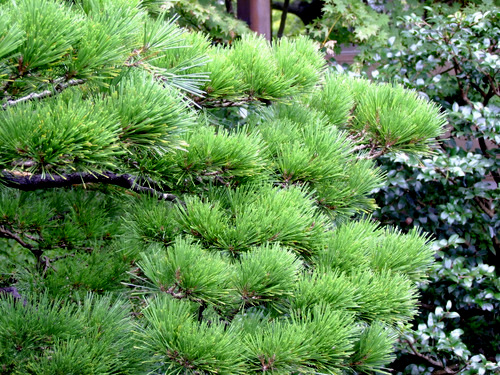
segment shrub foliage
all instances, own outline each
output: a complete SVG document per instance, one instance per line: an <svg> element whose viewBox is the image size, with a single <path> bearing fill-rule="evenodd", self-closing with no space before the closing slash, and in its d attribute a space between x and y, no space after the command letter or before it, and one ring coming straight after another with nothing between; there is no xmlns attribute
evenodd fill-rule
<svg viewBox="0 0 500 375"><path fill-rule="evenodd" d="M445 109L448 123L448 135L434 155L420 160L397 154L383 160L384 169L388 171L388 184L377 196L381 208L376 215L383 223L397 225L406 230L417 226L435 235L438 262L431 272L431 284L422 287L425 312L415 321L415 330L405 340L400 363L405 366L411 363L407 370L422 373L437 371L470 374L483 373L499 369L498 347L500 338L498 334L500 291L498 279L500 246L498 236L500 225L498 210L500 160L498 147L500 126L499 115L500 94L498 87L500 61L497 36L500 27L498 7L486 2L482 7L473 7L451 14L435 14L425 19L412 15L400 20L401 32L385 44L373 49L367 58L377 58L377 69L371 73L380 80L392 80L419 91L441 105Z"/></svg>

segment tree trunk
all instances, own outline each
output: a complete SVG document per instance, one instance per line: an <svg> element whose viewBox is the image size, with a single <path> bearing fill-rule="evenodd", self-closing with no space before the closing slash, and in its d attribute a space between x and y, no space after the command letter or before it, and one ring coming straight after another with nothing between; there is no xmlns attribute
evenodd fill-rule
<svg viewBox="0 0 500 375"><path fill-rule="evenodd" d="M270 0L238 0L237 7L237 17L250 25L250 29L264 36L266 39L271 40L271 5Z"/></svg>

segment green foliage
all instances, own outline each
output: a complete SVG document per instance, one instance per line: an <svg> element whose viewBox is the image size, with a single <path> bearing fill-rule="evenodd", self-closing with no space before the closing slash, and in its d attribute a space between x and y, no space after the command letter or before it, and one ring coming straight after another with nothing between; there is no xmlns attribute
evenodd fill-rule
<svg viewBox="0 0 500 375"><path fill-rule="evenodd" d="M175 374L180 373L193 373L198 370L208 373L235 374L245 373L241 356L238 350L238 343L232 330L225 330L224 325L215 323L211 324L197 322L190 306L185 301L176 301L167 297L158 297L150 302L147 308L143 312L146 323L144 329L140 331L138 337L141 343L139 350L150 355L153 368L157 370Z"/></svg>
<svg viewBox="0 0 500 375"><path fill-rule="evenodd" d="M266 245L257 249L242 254L239 258L240 262L235 273L234 285L238 294L244 303L248 304L259 303L282 299L293 295L293 289L298 278L298 272L300 268L300 262L296 256L292 252L275 245L273 246Z"/></svg>
<svg viewBox="0 0 500 375"><path fill-rule="evenodd" d="M119 137L126 148L143 147L155 149L160 154L178 147L184 143L176 139L171 139L194 123L194 117L186 108L180 95L174 89L168 90L153 81L150 77L133 76L126 80L122 80L115 88L111 89L107 104L112 112L116 113L121 125L122 132Z"/></svg>
<svg viewBox="0 0 500 375"><path fill-rule="evenodd" d="M289 77L292 81L291 86L298 88L302 92L312 91L316 85L320 78L324 64L324 58L315 47L307 38L302 36L293 39L293 42L286 38L282 38L273 44L276 58L278 65L282 73L285 77Z"/></svg>
<svg viewBox="0 0 500 375"><path fill-rule="evenodd" d="M387 24L389 20L387 15L376 11L362 1L334 0L326 0L323 5L321 18L316 19L308 28L312 37L321 41L334 40L339 43L348 43L363 42L369 39L373 39L377 36L382 36L385 32L384 28ZM354 29L354 32L348 29Z"/></svg>
<svg viewBox="0 0 500 375"><path fill-rule="evenodd" d="M345 309L351 311L359 307L356 301L358 300L357 291L356 287L350 282L346 274L338 272L338 268L334 271L322 270L320 264L317 272L306 274L299 281L296 286L295 297L292 303L294 308L300 311L307 311L316 305L322 303L338 309Z"/></svg>
<svg viewBox="0 0 500 375"><path fill-rule="evenodd" d="M0 57L4 58L9 55L19 47L22 42L24 38L24 34L22 30L17 24L11 25L9 23L9 18L6 12L2 12L0 18L0 28L1 32L0 47ZM3 74L3 67L2 69L2 76Z"/></svg>
<svg viewBox="0 0 500 375"><path fill-rule="evenodd" d="M252 36L243 36L242 40L234 42L234 47L231 51L230 59L242 73L242 79L248 86L248 90L250 95L267 99L279 96L287 96L293 94L292 87L295 83L282 67L284 63L283 59L274 62L272 58L272 50L268 47L268 43L262 37ZM287 45L283 45L285 49Z"/></svg>
<svg viewBox="0 0 500 375"><path fill-rule="evenodd" d="M198 244L192 244L189 240L178 238L166 252L160 250L151 254L146 253L139 265L146 277L151 280L158 290L170 294L178 299L187 298L194 301L201 301L212 304L224 304L229 293L227 285L231 274L223 260L217 255L205 251Z"/></svg>
<svg viewBox="0 0 500 375"><path fill-rule="evenodd" d="M416 292L414 289L414 284L404 275L397 273L395 274L388 270L377 272L368 270L364 272L356 271L350 275L350 281L358 287L357 291L359 298L359 314L362 319L371 322L377 320L383 321L389 324L395 325L399 322L405 322L416 314Z"/></svg>
<svg viewBox="0 0 500 375"><path fill-rule="evenodd" d="M226 251L233 254L247 250L251 247L269 242L277 242L290 247L299 253L310 254L322 245L325 235L324 231L328 224L327 218L319 213L309 195L305 193L303 189L296 187L281 190L273 188L268 185L260 187L252 185L231 190L222 187L214 191L215 199L205 201L197 197L186 199L186 208L179 207L180 213L179 220L185 232L199 238L213 248Z"/></svg>
<svg viewBox="0 0 500 375"><path fill-rule="evenodd" d="M300 2L304 9L300 13L311 22L306 25L306 29L311 37L318 41L328 51L330 59L335 61L335 54L341 51L344 46L354 45L369 49L375 44L383 42L394 33L398 19L411 13L424 17L428 14L432 14L438 9L445 9L451 13L468 4L482 6L487 9L494 4L495 0L488 0L484 1L476 0L446 1L426 0L414 0L396 1L374 0L367 1L355 0L314 0ZM307 3L312 3L316 6L307 9ZM317 12L320 6L321 12Z"/></svg>
<svg viewBox="0 0 500 375"><path fill-rule="evenodd" d="M90 101L86 101L82 104L78 94L66 99L62 96L46 102L35 110L35 104L31 102L22 104L9 111L3 111L1 120L3 124L0 135L1 148L0 155L0 164L4 167L8 166L9 161L15 160L21 164L31 165L28 169L32 172L50 173L51 167L62 168L69 165L79 168L91 166L105 168L113 167L112 160L120 156L120 151L116 144L119 138L120 127L116 117L99 108L99 103L95 106Z"/></svg>
<svg viewBox="0 0 500 375"><path fill-rule="evenodd" d="M174 89L170 92L142 75L119 82L106 99L84 100L79 92L66 93L56 98L48 100L35 111L35 104L31 102L21 104L12 109L1 114L3 125L0 135L1 142L0 163L4 165L15 159L19 165L27 165L30 172L51 173L50 168L68 168L84 170L90 167L94 170L113 170L123 165L122 156L126 153L131 153L134 159L137 149L142 147L153 148L160 154L186 144L173 137L193 123L193 118Z"/></svg>
<svg viewBox="0 0 500 375"><path fill-rule="evenodd" d="M77 305L66 302L60 299L51 300L46 293L35 296L26 296L26 301L16 301L11 297L0 301L0 321L2 325L0 336L0 359L2 363L0 370L2 374L24 374L28 373L47 374L87 374L121 372L125 374L141 372L141 360L145 359L133 348L134 342L132 334L133 325L123 302L117 301L108 296L100 297L89 295Z"/></svg>
<svg viewBox="0 0 500 375"><path fill-rule="evenodd" d="M420 160L397 154L381 161L388 172L388 184L379 194L377 199L382 209L375 215L384 223L397 224L406 231L418 226L431 233L438 239L438 263L430 275L432 283L422 287L424 303L429 307L416 321L414 331L408 333L401 347L403 358L412 358L416 352L428 358L437 358L437 362L415 363L407 367L406 372L430 373L438 368L466 374L481 373L498 370L498 334L493 327L498 326L498 314L493 313L499 306L498 265L498 233L500 226L498 211L499 160L498 155L499 129L498 92L499 66L497 36L500 25L498 8L491 1L448 14L435 9L432 16L425 18L410 15L399 21L400 31L386 42L365 52L364 58L376 58L377 66L371 73L375 79L400 82L405 86L419 91L443 107L448 123L449 139L444 141L434 155Z"/></svg>
<svg viewBox="0 0 500 375"><path fill-rule="evenodd" d="M356 354L353 358L354 367L358 372L365 373L384 366L384 364L392 362L394 358L392 354L392 341L393 343L395 333L393 331L389 330L382 324L375 322L372 325L365 327L358 342L355 345L354 350Z"/></svg>
<svg viewBox="0 0 500 375"><path fill-rule="evenodd" d="M383 152L392 151L418 153L428 152L429 146L422 134L432 134L436 137L442 134L445 123L445 118L440 112L440 108L420 97L416 92L406 90L401 86L385 84L379 85L374 85L363 79L349 78L329 73L323 90L315 94L311 99L311 107L324 112L330 121L342 128L347 128L352 134L351 138L357 143L360 149L367 149L381 148ZM335 103L328 102L330 97Z"/></svg>
<svg viewBox="0 0 500 375"><path fill-rule="evenodd" d="M388 85L378 85L375 90L366 91L366 83L360 80L361 88L355 88L355 95L358 99L358 104L354 113L355 119L353 128L361 132L365 131L369 138L374 140L384 148L397 148L402 151L422 152L428 149L429 145L422 142L425 138L424 134L431 134L435 137L443 133L444 121L444 116L439 114L439 107L430 105L424 98L419 98L416 92L404 90L401 86L395 88ZM408 150L401 146L410 145Z"/></svg>
<svg viewBox="0 0 500 375"><path fill-rule="evenodd" d="M190 152L186 153L181 151L172 156L171 162L175 167L169 166L175 169L173 178L178 181L184 181L185 185L194 189L199 182L213 182L218 179L236 184L253 181L257 181L263 178L267 168L264 156L265 145L260 135L256 132L250 133L244 128L231 132L221 128L216 134L211 126L201 127L185 137L190 146Z"/></svg>
<svg viewBox="0 0 500 375"><path fill-rule="evenodd" d="M210 36L213 41L217 43L231 43L240 36L250 32L248 25L244 22L235 18L234 15L228 13L224 7L223 3L206 0L160 0L147 0L143 2L150 11L154 13L162 11L166 9L169 17L180 16L178 23L181 27L194 31L198 31Z"/></svg>
<svg viewBox="0 0 500 375"><path fill-rule="evenodd" d="M1 66L0 175L0 373L170 373L185 374L316 373L383 372L391 358L394 332L413 318L416 308L416 281L421 282L432 262L432 252L425 236L416 231L406 236L396 230L378 228L369 218L348 224L355 213L371 211L376 205L367 193L382 184L383 176L370 159L377 152L384 152L384 140L399 137L392 149L426 153L431 137L440 133L440 120L417 112L437 114L437 109L399 88L366 83L344 77L324 76L325 61L314 44L303 37L271 45L260 37L248 35L226 47L213 47L202 34L185 32L165 16L173 3L152 1L80 0L71 5L54 0L1 1L0 12L13 23L10 32L0 20ZM411 132L397 122L372 123L365 139L351 114L393 110L387 99L405 105L399 113L414 122ZM57 43L46 33L45 26L57 35ZM23 37L21 43L13 43L13 34ZM30 10L17 20L19 9Z"/></svg>
<svg viewBox="0 0 500 375"><path fill-rule="evenodd" d="M388 270L407 275L412 281L417 282L426 278L429 262L435 253L427 246L427 238L417 229L403 235L400 231L391 229L383 230L377 227L373 222L364 220L345 225L334 230L334 235L329 240L326 249L317 255L319 265L332 269L338 268L347 271L355 264L355 269L359 270L372 268L379 271Z"/></svg>
<svg viewBox="0 0 500 375"><path fill-rule="evenodd" d="M81 32L78 25L81 18L66 11L65 5L51 1L44 1L42 4L37 1L25 0L15 5L15 12L23 17L18 20L19 24L25 31L27 36L19 47L19 73L22 74L26 71L43 67L46 67L60 63L61 57L70 53L73 45L81 38ZM43 48L46 46L50 46L50 48Z"/></svg>
<svg viewBox="0 0 500 375"><path fill-rule="evenodd" d="M210 43L206 35L198 32L181 34L180 38L175 43L162 50L161 55L157 56L154 61L154 65L158 67L168 69L180 74L184 72L190 72L194 70L198 72L203 72L204 66L207 62L207 56L210 51ZM160 17L156 22L165 23ZM181 30L179 29L175 29L172 25L168 25L178 32Z"/></svg>
<svg viewBox="0 0 500 375"><path fill-rule="evenodd" d="M340 127L346 126L348 120L350 120L351 111L355 108L354 93L349 85L347 77L336 74L328 74L325 79L325 83L322 90L314 93L311 97L309 103L311 107L324 113L327 117L329 122L334 125Z"/></svg>

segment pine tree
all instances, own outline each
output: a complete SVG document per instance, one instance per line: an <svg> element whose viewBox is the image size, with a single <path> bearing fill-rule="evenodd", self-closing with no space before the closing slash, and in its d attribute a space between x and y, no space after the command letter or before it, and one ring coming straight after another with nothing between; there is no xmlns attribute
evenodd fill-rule
<svg viewBox="0 0 500 375"><path fill-rule="evenodd" d="M247 36L227 47L215 47L201 34L184 32L164 15L160 2L141 0L80 0L69 3L55 0L11 0L0 4L0 69L2 108L0 115L0 327L0 374L105 374L166 373L207 374L383 372L392 359L392 344L417 311L417 283L423 282L434 257L425 234L415 231L405 234L390 228L381 228L366 215L376 206L369 195L384 179L371 160L385 152L426 153L445 123L437 108L409 90L328 73L323 57L306 37L270 44L256 36Z"/></svg>

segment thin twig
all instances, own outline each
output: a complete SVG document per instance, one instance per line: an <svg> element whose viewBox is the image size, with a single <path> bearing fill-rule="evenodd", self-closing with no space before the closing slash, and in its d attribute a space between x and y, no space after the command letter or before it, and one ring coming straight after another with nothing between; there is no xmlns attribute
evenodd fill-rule
<svg viewBox="0 0 500 375"><path fill-rule="evenodd" d="M362 144L360 145L355 146L351 149L354 153L355 152L366 149L367 148L371 146L367 144Z"/></svg>
<svg viewBox="0 0 500 375"><path fill-rule="evenodd" d="M326 36L322 44L322 47L324 47L327 42L329 38L329 36L335 26L340 19L342 15L340 14L339 16L334 22L330 28L327 35Z"/></svg>
<svg viewBox="0 0 500 375"><path fill-rule="evenodd" d="M69 257L73 257L76 255L74 254L66 254L64 255L58 256L52 259L51 259L47 256L43 256L44 266L44 268L42 272L42 275L45 275L49 268L52 268L55 272L56 270L52 264L54 262L58 260L63 259Z"/></svg>
<svg viewBox="0 0 500 375"><path fill-rule="evenodd" d="M378 151L372 150L370 152L367 156L366 158L369 159L375 159L383 155L387 152L387 149L382 149Z"/></svg>
<svg viewBox="0 0 500 375"><path fill-rule="evenodd" d="M432 365L443 369L445 374L456 374L456 371L454 371L450 368L446 366L441 362L419 352L412 343L408 340L404 340L409 346L411 349L414 355L418 357L423 359Z"/></svg>
<svg viewBox="0 0 500 375"><path fill-rule="evenodd" d="M479 205L483 212L484 212L491 218L493 218L495 214L494 210L490 209L481 199L481 198L476 196L472 199Z"/></svg>
<svg viewBox="0 0 500 375"><path fill-rule="evenodd" d="M166 287L162 285L160 285L160 290L172 296L173 298L178 299L183 299L187 297L187 293L183 293L182 291L177 292L176 290L181 289L177 284L174 284L174 285L168 288L164 288Z"/></svg>
<svg viewBox="0 0 500 375"><path fill-rule="evenodd" d="M40 249L30 244L23 240L20 236L15 233L12 232L3 226L0 226L0 238L3 238L12 239L19 243L20 245L29 250L36 259L38 264L40 263L42 255L43 255L43 250Z"/></svg>

